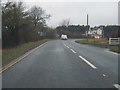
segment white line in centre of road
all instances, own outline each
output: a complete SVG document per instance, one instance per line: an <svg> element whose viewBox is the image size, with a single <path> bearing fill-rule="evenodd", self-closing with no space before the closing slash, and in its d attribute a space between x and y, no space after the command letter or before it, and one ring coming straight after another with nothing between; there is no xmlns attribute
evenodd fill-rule
<svg viewBox="0 0 120 90"><path fill-rule="evenodd" d="M69 49L74 53L76 53L73 49Z"/></svg>
<svg viewBox="0 0 120 90"><path fill-rule="evenodd" d="M120 85L118 84L113 84L113 86L119 90L120 90Z"/></svg>
<svg viewBox="0 0 120 90"><path fill-rule="evenodd" d="M97 69L97 67L96 67L84 58L81 56L78 57L80 58L90 66L94 69Z"/></svg>
<svg viewBox="0 0 120 90"><path fill-rule="evenodd" d="M71 48L65 44L63 45L66 46L67 48Z"/></svg>
<svg viewBox="0 0 120 90"><path fill-rule="evenodd" d="M66 44L63 45L66 46Z"/></svg>
<svg viewBox="0 0 120 90"><path fill-rule="evenodd" d="M65 46L68 48L69 48L69 46Z"/></svg>
<svg viewBox="0 0 120 90"><path fill-rule="evenodd" d="M107 75L103 74L104 77Z"/></svg>

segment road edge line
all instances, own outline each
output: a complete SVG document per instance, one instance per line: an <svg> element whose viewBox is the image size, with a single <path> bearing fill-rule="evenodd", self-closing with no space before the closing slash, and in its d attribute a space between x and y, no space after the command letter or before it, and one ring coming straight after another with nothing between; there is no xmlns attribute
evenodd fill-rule
<svg viewBox="0 0 120 90"><path fill-rule="evenodd" d="M120 55L118 53L111 51L109 50L111 49L106 49L105 51L112 54L116 55Z"/></svg>
<svg viewBox="0 0 120 90"><path fill-rule="evenodd" d="M14 60L6 65L4 67L0 68L0 74L4 72L4 71L8 69L12 66L19 62L23 59L29 55L37 49L45 45L47 42L46 42L42 44L27 52Z"/></svg>

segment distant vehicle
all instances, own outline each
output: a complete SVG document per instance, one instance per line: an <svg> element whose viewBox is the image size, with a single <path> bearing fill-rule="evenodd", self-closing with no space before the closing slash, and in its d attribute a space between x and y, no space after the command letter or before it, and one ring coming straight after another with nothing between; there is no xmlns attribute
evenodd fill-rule
<svg viewBox="0 0 120 90"><path fill-rule="evenodd" d="M62 33L61 38L61 40L67 40L67 38L68 40L67 35L63 35Z"/></svg>

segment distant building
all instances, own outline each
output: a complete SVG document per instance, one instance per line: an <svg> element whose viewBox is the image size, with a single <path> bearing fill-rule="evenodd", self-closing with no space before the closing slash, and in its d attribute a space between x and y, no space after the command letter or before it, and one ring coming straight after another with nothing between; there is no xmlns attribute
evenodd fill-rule
<svg viewBox="0 0 120 90"><path fill-rule="evenodd" d="M101 27L96 27L92 28L89 28L89 32L88 30L87 35L91 36L93 38L98 38L98 39L103 37L103 28Z"/></svg>

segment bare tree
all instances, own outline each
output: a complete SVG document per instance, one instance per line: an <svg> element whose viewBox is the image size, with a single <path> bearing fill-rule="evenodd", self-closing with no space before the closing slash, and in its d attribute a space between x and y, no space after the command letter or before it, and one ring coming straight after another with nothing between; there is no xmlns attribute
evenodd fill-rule
<svg viewBox="0 0 120 90"><path fill-rule="evenodd" d="M46 20L50 18L52 16L48 14L46 14L45 10L40 7L35 6L31 8L30 14L33 19L34 26L36 27L39 22L39 26L41 23L42 25L46 25Z"/></svg>
<svg viewBox="0 0 120 90"><path fill-rule="evenodd" d="M70 23L70 19L65 19L67 20L63 20L60 24L61 26L65 26L68 27Z"/></svg>

